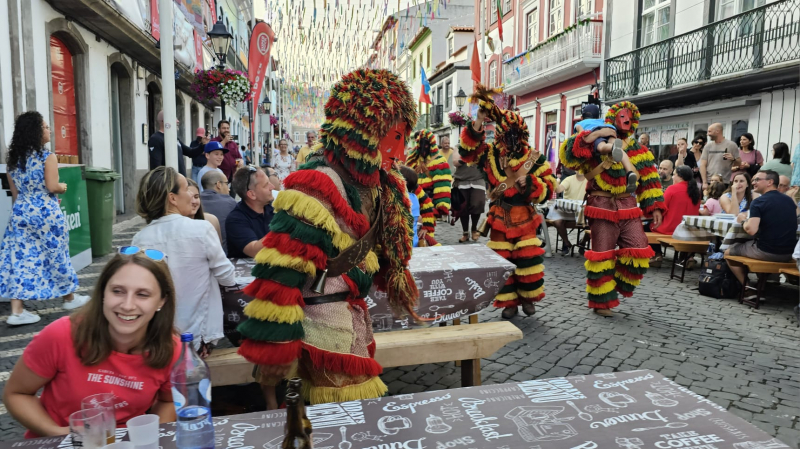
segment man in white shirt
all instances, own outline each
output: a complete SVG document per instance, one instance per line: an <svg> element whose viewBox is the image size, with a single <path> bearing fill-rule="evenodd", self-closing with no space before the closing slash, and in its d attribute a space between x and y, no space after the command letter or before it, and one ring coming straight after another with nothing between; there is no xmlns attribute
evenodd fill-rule
<svg viewBox="0 0 800 449"><path fill-rule="evenodd" d="M563 193L563 198L578 201L582 201L585 195L587 180L583 173L578 172L567 177L560 183L556 189L556 193ZM553 209L548 214L547 218L553 220L553 224L564 243L561 250L561 254L565 256L571 252L572 245L570 242L567 230L567 222L575 222L575 215L569 215L564 211L557 211Z"/></svg>

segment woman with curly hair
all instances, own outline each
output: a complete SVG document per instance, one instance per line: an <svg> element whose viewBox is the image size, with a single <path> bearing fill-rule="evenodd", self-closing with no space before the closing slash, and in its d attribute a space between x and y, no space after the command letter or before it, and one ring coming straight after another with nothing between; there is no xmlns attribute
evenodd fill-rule
<svg viewBox="0 0 800 449"><path fill-rule="evenodd" d="M39 316L24 310L23 300L41 300L64 297L64 309L71 310L81 307L89 300L89 296L73 295L78 286L78 279L70 259L68 243L68 229L56 195L67 192L67 184L59 182L58 163L55 154L43 146L50 141L50 128L37 111L30 111L20 115L16 120L7 158L8 180L14 206L0 248L0 297L11 298L12 313L6 323L13 326L36 323L40 320Z"/></svg>

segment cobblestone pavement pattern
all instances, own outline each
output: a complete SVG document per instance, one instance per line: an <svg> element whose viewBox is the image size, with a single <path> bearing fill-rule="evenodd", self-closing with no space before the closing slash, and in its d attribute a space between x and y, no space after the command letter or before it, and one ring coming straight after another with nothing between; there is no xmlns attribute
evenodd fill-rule
<svg viewBox="0 0 800 449"><path fill-rule="evenodd" d="M624 299L613 318L604 318L590 313L586 307L583 260L576 252L575 257L554 256L545 260L547 297L537 306L537 313L531 317L517 316L511 321L525 333L523 340L513 342L482 362L483 384L495 384L532 379L642 369L655 370L726 408L731 412L796 448L800 447L800 357L796 349L800 332L791 309L798 301L797 285L771 285L767 288L769 301L758 310L752 310L732 300L717 300L697 295L696 271L690 272L684 284L669 280L669 265L649 271L633 298ZM400 367L386 370L382 376L393 394L460 387L460 373L453 363L443 363ZM43 319L35 325L12 328L0 323L0 386L5 383L13 366L34 334L52 321L66 314L58 300L27 303L26 307L40 314ZM0 404L0 440L21 439L24 431ZM93 264L80 272L81 293L88 293L109 256L94 259ZM143 224L128 222L115 229L114 245L126 245ZM457 244L461 228L439 222L435 236L444 244ZM500 321L499 311L490 310L480 314L480 321ZM1 323L10 312L8 303L0 304Z"/></svg>

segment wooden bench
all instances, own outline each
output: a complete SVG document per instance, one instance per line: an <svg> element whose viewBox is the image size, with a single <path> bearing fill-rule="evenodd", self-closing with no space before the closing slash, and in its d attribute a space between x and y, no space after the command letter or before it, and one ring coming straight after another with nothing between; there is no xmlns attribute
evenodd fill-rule
<svg viewBox="0 0 800 449"><path fill-rule="evenodd" d="M672 247L675 253L673 257L670 276L670 280L678 277L675 273L675 269L676 265L681 267L681 273L679 279L681 283L684 281L685 274L688 263L694 253L699 253L701 257L700 265L703 265L706 251L710 242L707 241L703 242L687 241L679 240L669 237L663 237L658 239L662 246ZM679 260L680 253L684 253L684 257Z"/></svg>
<svg viewBox="0 0 800 449"><path fill-rule="evenodd" d="M656 245L660 243L658 239L663 238L666 236L662 234L651 232L645 232L648 242L651 245L656 244Z"/></svg>
<svg viewBox="0 0 800 449"><path fill-rule="evenodd" d="M522 331L513 324L505 321L455 326L438 327L378 333L374 335L376 346L375 358L384 368L461 360L462 387L481 385L481 375L480 360L491 355L510 342L522 339ZM215 350L206 360L211 370L212 386L233 385L254 382L253 365L238 354L236 348Z"/></svg>
<svg viewBox="0 0 800 449"><path fill-rule="evenodd" d="M788 276L794 276L800 278L800 271L796 267L792 268L781 268L779 272ZM793 308L795 313L797 326L800 327L800 304L799 304Z"/></svg>
<svg viewBox="0 0 800 449"><path fill-rule="evenodd" d="M587 225L583 232L583 239L579 243L573 246L580 248L582 255L585 250L590 250L591 246L591 231ZM647 232L645 234L648 240L648 244L658 244L660 243L658 239L666 236L662 234Z"/></svg>
<svg viewBox="0 0 800 449"><path fill-rule="evenodd" d="M769 274L776 274L780 273L782 269L796 269L795 262L785 262L787 263L762 261L741 256L734 256L726 255L725 260L732 266L746 267L745 282L740 293L739 303L748 305L756 309L759 308L760 303L766 283ZM748 272L756 274L758 281L756 287L749 286L747 274ZM747 290L755 290L755 295L751 296L746 296Z"/></svg>
<svg viewBox="0 0 800 449"><path fill-rule="evenodd" d="M571 245L570 252L570 257L574 256L575 248L584 249L589 249L583 247L588 246L582 241L588 239L586 236L588 232L588 225L580 225L575 221L565 220L565 227L569 236L572 230L577 230L576 243L575 245ZM556 231L556 239L555 252L559 251L560 234ZM555 228L554 224L556 220L545 220L546 226Z"/></svg>

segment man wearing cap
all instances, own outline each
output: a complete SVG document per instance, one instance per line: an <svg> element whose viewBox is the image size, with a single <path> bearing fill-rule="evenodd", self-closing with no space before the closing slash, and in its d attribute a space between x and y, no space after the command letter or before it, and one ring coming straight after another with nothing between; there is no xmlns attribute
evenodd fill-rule
<svg viewBox="0 0 800 449"><path fill-rule="evenodd" d="M190 143L190 147L194 152L199 148L201 152L200 154L192 158L192 170L191 177L194 181L200 179L198 175L200 171L206 164L206 159L204 151L204 147L210 140L208 133L205 128L199 127L196 131L196 138Z"/></svg>
<svg viewBox="0 0 800 449"><path fill-rule="evenodd" d="M165 151L164 128L164 120L163 111L159 111L157 117L158 131L151 135L148 141L149 157L149 169L152 170L160 166L165 166ZM184 156L193 158L203 153L202 147L192 149L184 144L178 138L178 170L180 174L186 176ZM176 125L181 124L178 119Z"/></svg>
<svg viewBox="0 0 800 449"><path fill-rule="evenodd" d="M205 174L210 171L217 171L224 174L224 172L219 168L223 161L225 154L228 153L228 149L222 146L220 142L215 141L211 141L204 146L205 157L207 161L205 166L200 171L197 178L195 180L199 186L200 192L204 190L201 180Z"/></svg>
<svg viewBox="0 0 800 449"><path fill-rule="evenodd" d="M226 148L227 150L222 163L219 167L229 180L232 180L237 167L237 164L241 162L242 156L239 150L239 145L234 141L230 132L230 123L226 120L220 120L218 123L218 131L220 135L212 139L212 141L216 141L220 143L222 147Z"/></svg>

